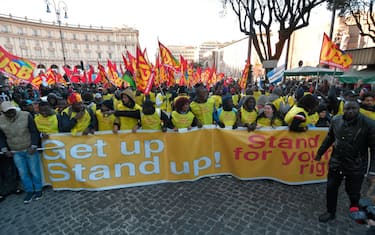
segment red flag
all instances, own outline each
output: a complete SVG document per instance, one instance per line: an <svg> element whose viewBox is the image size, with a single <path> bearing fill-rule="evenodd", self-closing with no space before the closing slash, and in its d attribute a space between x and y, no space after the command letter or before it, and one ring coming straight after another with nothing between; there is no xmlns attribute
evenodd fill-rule
<svg viewBox="0 0 375 235"><path fill-rule="evenodd" d="M19 57L11 54L2 47L0 45L0 59L1 63L0 68L0 72L2 72L10 77L14 79L20 79L28 81L28 80L33 78L33 71L35 67L35 63L30 60Z"/></svg>
<svg viewBox="0 0 375 235"><path fill-rule="evenodd" d="M104 83L105 83L106 79L106 74L104 66L102 66L98 61L98 72L96 78L94 82L95 84Z"/></svg>
<svg viewBox="0 0 375 235"><path fill-rule="evenodd" d="M137 87L138 90L142 92L146 95L149 93L152 87L154 80L155 76L154 75L154 71L152 71L152 67L147 61L144 55L140 49L141 48L137 47L137 69L136 73L135 80Z"/></svg>
<svg viewBox="0 0 375 235"><path fill-rule="evenodd" d="M94 71L94 67L91 65L89 65L89 71L87 73L87 81L88 83L92 83L92 77L95 72Z"/></svg>
<svg viewBox="0 0 375 235"><path fill-rule="evenodd" d="M352 57L344 51L339 48L324 32L322 46L320 56L320 63L335 67L342 69L349 69L352 63Z"/></svg>
<svg viewBox="0 0 375 235"><path fill-rule="evenodd" d="M108 59L107 63L108 69L108 73L106 74L110 75L108 77L112 84L113 84L118 87L121 87L123 82L120 78L118 72L117 74L116 65L113 63Z"/></svg>
<svg viewBox="0 0 375 235"><path fill-rule="evenodd" d="M179 70L179 65L180 67L178 60L175 59L175 58L167 47L165 47L161 42L157 42L159 43L159 47L161 62L164 65L169 66L174 69L177 70Z"/></svg>
<svg viewBox="0 0 375 235"><path fill-rule="evenodd" d="M77 66L75 66L72 73L71 78L71 82L74 83L80 83L81 79L80 71L79 71Z"/></svg>
<svg viewBox="0 0 375 235"><path fill-rule="evenodd" d="M135 57L132 55L131 54L131 53L127 51L127 53L129 61L128 66L125 68L129 71L134 75L136 68L137 61Z"/></svg>
<svg viewBox="0 0 375 235"><path fill-rule="evenodd" d="M70 81L73 73L71 69L65 65L64 64L63 69L64 71L66 76L67 76Z"/></svg>
<svg viewBox="0 0 375 235"><path fill-rule="evenodd" d="M249 76L250 64L250 60L247 60L244 70L243 69L241 80L239 82L239 86L242 88L240 89L245 89L247 84L248 74Z"/></svg>

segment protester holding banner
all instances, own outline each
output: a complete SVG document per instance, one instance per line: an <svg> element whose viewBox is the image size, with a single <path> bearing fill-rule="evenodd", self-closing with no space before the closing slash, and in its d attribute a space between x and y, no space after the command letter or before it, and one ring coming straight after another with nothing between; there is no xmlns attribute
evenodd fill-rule
<svg viewBox="0 0 375 235"><path fill-rule="evenodd" d="M269 102L268 102L264 104L263 111L259 113L256 120L257 126L257 128L266 127L273 127L284 126L285 124L282 114L276 109L275 105Z"/></svg>
<svg viewBox="0 0 375 235"><path fill-rule="evenodd" d="M170 119L170 128L175 130L173 131L178 131L178 129L185 128L189 130L193 127L196 126L201 127L202 125L190 110L190 105L189 107L190 102L188 98L181 96L175 101L174 106L175 110L173 111L172 112Z"/></svg>
<svg viewBox="0 0 375 235"><path fill-rule="evenodd" d="M130 116L125 112L130 111L138 111L138 112L143 108L136 103L134 94L130 87L121 92L121 100L122 102L118 104L116 113L114 114L120 118L120 130L133 130L138 124L140 120L139 119L139 115L135 116Z"/></svg>
<svg viewBox="0 0 375 235"><path fill-rule="evenodd" d="M161 131L166 132L169 125L169 119L167 114L162 110L154 107L156 105L150 100L145 100L142 106L142 110L139 112L140 116L140 121L139 125L133 128L133 132L136 132L137 129L142 128L142 130L157 130Z"/></svg>
<svg viewBox="0 0 375 235"><path fill-rule="evenodd" d="M239 115L238 111L234 106L233 101L230 95L224 95L222 99L222 107L218 109L217 114L217 119L216 121L221 128L228 127L232 127L232 129L237 129L237 128L239 124Z"/></svg>
<svg viewBox="0 0 375 235"><path fill-rule="evenodd" d="M255 109L256 101L254 97L250 95L246 95L243 100L243 104L240 109L239 115L240 117L240 121L241 125L247 127L248 131L251 131L255 129L256 127L256 121L258 114L257 110Z"/></svg>
<svg viewBox="0 0 375 235"><path fill-rule="evenodd" d="M40 133L42 139L44 139L48 138L50 134L60 133L59 132L59 123L61 123L60 116L60 115L55 112L52 108L48 102L43 101L39 103L39 114L36 114L34 118L35 123L37 128Z"/></svg>
<svg viewBox="0 0 375 235"><path fill-rule="evenodd" d="M101 131L106 131L110 130L115 134L117 134L119 129L119 125L120 121L119 118L114 115L113 101L111 100L105 100L100 104L100 109L96 110L95 114L97 122L97 125L96 130Z"/></svg>
<svg viewBox="0 0 375 235"><path fill-rule="evenodd" d="M5 157L12 157L16 166L22 182L24 189L27 193L24 199L24 203L30 203L33 199L37 200L42 197L42 180L40 164L40 157L37 151L37 147L40 141L39 133L32 117L28 112L17 110L10 101L4 101L0 106L3 113L0 117L0 146L1 152L5 153Z"/></svg>
<svg viewBox="0 0 375 235"><path fill-rule="evenodd" d="M297 105L293 106L288 112L285 116L285 121L288 125L290 131L298 132L302 132L307 130L309 124L314 125L317 123L312 123L312 120L316 120L308 117L310 114L314 113L314 110L316 110L319 104L318 100L312 95L311 94L307 94L298 100ZM316 121L319 120L317 116Z"/></svg>
<svg viewBox="0 0 375 235"><path fill-rule="evenodd" d="M96 127L94 115L90 109L86 108L83 104L82 99L80 94L76 93L71 93L67 99L70 106L63 110L61 114L61 132L69 132L73 135L77 135L77 134L82 132L83 135L88 135L89 133L93 134L95 131L95 125Z"/></svg>
<svg viewBox="0 0 375 235"><path fill-rule="evenodd" d="M350 200L350 212L355 206L358 210L362 182L367 171L368 163L368 146L371 150L370 167L369 176L375 177L375 122L359 113L359 104L355 101L346 101L344 107L344 114L336 116L332 119L331 125L328 133L317 152L315 160L320 161L324 153L333 145L333 148L329 162L328 179L327 183L326 200L327 211L318 217L320 222L327 222L336 218L335 217L337 204L338 190L343 180L345 179L345 188Z"/></svg>
<svg viewBox="0 0 375 235"><path fill-rule="evenodd" d="M210 125L214 124L214 116L216 111L214 101L210 99L208 99L208 90L202 85L200 86L199 86L195 89L196 95L194 99L190 104L190 108L192 112L198 120L202 125Z"/></svg>

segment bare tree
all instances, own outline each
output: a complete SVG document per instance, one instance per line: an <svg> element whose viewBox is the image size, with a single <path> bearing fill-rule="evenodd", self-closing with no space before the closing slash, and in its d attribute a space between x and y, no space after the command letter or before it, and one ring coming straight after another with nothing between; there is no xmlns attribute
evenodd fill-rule
<svg viewBox="0 0 375 235"><path fill-rule="evenodd" d="M328 6L332 9L336 9L340 11L340 15L345 17L348 22L353 21L359 30L361 35L370 37L375 44L375 11L374 6L375 0L328 0L329 4Z"/></svg>
<svg viewBox="0 0 375 235"><path fill-rule="evenodd" d="M281 56L284 46L294 31L305 27L309 25L310 16L311 10L327 0L223 0L224 8L228 2L237 16L238 15L240 31L251 37L255 49L262 63L264 60L279 60ZM273 50L271 39L272 34L278 32L278 39Z"/></svg>

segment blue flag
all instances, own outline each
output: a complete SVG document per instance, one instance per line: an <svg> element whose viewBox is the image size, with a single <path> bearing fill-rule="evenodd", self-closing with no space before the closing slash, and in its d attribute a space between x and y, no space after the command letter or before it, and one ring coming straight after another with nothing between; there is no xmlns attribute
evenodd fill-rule
<svg viewBox="0 0 375 235"><path fill-rule="evenodd" d="M269 72L267 74L267 78L268 76L269 83L274 84L282 81L283 76L285 69L285 64L284 64L280 66L275 68Z"/></svg>

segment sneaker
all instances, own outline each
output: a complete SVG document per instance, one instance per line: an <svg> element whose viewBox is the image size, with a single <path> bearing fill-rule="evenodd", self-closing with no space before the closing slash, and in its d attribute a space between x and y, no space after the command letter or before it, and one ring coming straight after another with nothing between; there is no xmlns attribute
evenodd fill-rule
<svg viewBox="0 0 375 235"><path fill-rule="evenodd" d="M27 193L24 199L24 203L27 204L31 202L33 198L34 194L33 192L27 192Z"/></svg>
<svg viewBox="0 0 375 235"><path fill-rule="evenodd" d="M319 217L319 221L322 222L326 223L327 222L335 219L335 214L329 213L330 212L326 212L322 214Z"/></svg>
<svg viewBox="0 0 375 235"><path fill-rule="evenodd" d="M15 189L13 193L17 195L19 195L23 193L23 190L18 188L16 190Z"/></svg>
<svg viewBox="0 0 375 235"><path fill-rule="evenodd" d="M41 199L43 195L43 192L41 191L37 191L36 193L35 191L35 195L34 199L37 200Z"/></svg>

